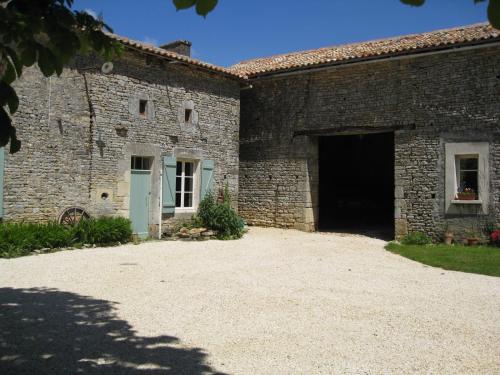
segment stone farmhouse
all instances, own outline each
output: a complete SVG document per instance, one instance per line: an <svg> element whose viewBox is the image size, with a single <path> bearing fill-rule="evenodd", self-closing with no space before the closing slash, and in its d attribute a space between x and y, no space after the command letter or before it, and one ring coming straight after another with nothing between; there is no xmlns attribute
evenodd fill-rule
<svg viewBox="0 0 500 375"><path fill-rule="evenodd" d="M483 23L459 28L281 55L241 62L230 68L221 68L189 58L189 42L177 42L158 48L115 36L127 48L123 56L111 66L95 58L79 58L58 78L45 78L35 69L29 70L17 86L22 104L14 119L24 146L18 154L1 153L1 176L0 215L6 220L69 220L80 215L122 215L131 218L136 234L157 236L173 222L190 217L208 189L217 192L227 184L240 213L250 224L307 230L383 230L391 237L400 237L409 232L422 231L438 239L448 227L460 238L469 230L479 230L489 223L500 223L500 32Z"/></svg>
<svg viewBox="0 0 500 375"><path fill-rule="evenodd" d="M239 100L242 78L228 70L191 59L188 55L190 46L189 42L176 42L159 49L116 36L112 36L125 45L124 53L112 66L94 57L80 57L58 77L46 78L35 68L26 71L17 87L21 105L14 118L22 144L21 151L13 155L5 154L3 186L3 217L7 220L45 221L50 220L73 221L81 216L121 215L132 219L134 232L143 237L160 235L162 224L189 217L195 212L198 202L207 190L227 185L236 201L238 192Z"/></svg>

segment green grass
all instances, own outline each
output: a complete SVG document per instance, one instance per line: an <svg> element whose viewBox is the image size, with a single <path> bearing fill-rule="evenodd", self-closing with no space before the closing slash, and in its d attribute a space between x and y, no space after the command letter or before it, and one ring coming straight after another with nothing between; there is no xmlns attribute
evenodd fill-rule
<svg viewBox="0 0 500 375"><path fill-rule="evenodd" d="M428 245L424 246L416 245L405 245L394 243L389 243L386 247L387 250L413 260L424 264L449 270L480 274L500 277L500 248L483 246L471 247L454 245L450 246L446 245Z"/></svg>

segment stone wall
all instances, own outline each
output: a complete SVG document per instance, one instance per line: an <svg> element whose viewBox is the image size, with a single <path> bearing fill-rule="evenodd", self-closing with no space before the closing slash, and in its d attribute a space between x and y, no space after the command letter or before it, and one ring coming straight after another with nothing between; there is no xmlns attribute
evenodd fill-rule
<svg viewBox="0 0 500 375"><path fill-rule="evenodd" d="M6 220L48 221L56 219L65 207L77 205L85 208L93 215L120 215L128 217L130 193L130 155L153 157L150 221L154 233L160 221L160 180L162 156L176 154L179 150L198 159L209 159L215 162L215 184L218 189L227 183L234 198L238 198L239 104L240 82L220 75L134 52L128 51L114 65L113 73L104 75L100 71L102 61L92 57L81 57L64 70L61 77L44 78L35 68L27 70L17 85L21 105L13 120L22 142L21 152L6 157L4 203ZM179 121L179 113L184 114L186 102L196 116L196 121L189 125ZM142 97L148 100L148 113L144 117L138 113L135 106Z"/></svg>
<svg viewBox="0 0 500 375"><path fill-rule="evenodd" d="M242 92L239 211L250 223L315 230L318 214L318 168L317 135L297 135L296 131L320 131L324 134L342 134L335 131L367 133L371 130L385 129L395 132L395 226L398 237L409 231L424 231L437 239L441 236L447 224L460 236L467 228L484 226L487 222L500 222L500 134L498 96L500 92L500 47L481 48L359 64L345 65L321 71L281 76L277 75L253 80L253 88ZM488 203L488 215L478 215L472 210L453 216L444 213L444 143L465 141L490 141L490 199Z"/></svg>

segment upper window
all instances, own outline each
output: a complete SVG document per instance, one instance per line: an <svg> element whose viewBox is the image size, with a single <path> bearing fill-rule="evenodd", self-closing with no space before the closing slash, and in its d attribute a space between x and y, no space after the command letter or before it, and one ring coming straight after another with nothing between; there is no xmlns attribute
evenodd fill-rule
<svg viewBox="0 0 500 375"><path fill-rule="evenodd" d="M131 159L131 169L134 170L150 170L151 168L151 159L150 157L132 156Z"/></svg>
<svg viewBox="0 0 500 375"><path fill-rule="evenodd" d="M177 161L176 170L176 208L193 208L194 179L195 166L194 162L184 161Z"/></svg>
<svg viewBox="0 0 500 375"><path fill-rule="evenodd" d="M148 101L146 100L141 99L140 101L139 99L139 113L141 116L145 116L147 115L147 111Z"/></svg>
<svg viewBox="0 0 500 375"><path fill-rule="evenodd" d="M194 112L190 109L185 109L185 123L190 124L192 123L192 112Z"/></svg>
<svg viewBox="0 0 500 375"><path fill-rule="evenodd" d="M146 120L153 121L155 116L154 101L148 94L144 93L135 93L129 96L128 105L129 112L135 119L138 118L142 120Z"/></svg>
<svg viewBox="0 0 500 375"><path fill-rule="evenodd" d="M178 121L181 126L185 125L188 129L193 127L193 125L198 125L199 120L197 111L195 110L195 106L193 100L187 100L182 103L178 110Z"/></svg>

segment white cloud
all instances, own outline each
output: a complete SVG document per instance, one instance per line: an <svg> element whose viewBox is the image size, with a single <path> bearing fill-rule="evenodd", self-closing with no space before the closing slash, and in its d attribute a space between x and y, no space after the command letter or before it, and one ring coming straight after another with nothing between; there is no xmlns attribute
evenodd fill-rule
<svg viewBox="0 0 500 375"><path fill-rule="evenodd" d="M159 43L157 39L151 37L145 36L142 41L147 44L153 45L154 46L158 46Z"/></svg>
<svg viewBox="0 0 500 375"><path fill-rule="evenodd" d="M93 18L98 19L98 17L97 13L93 10L89 8L85 9L84 8L84 12L92 16Z"/></svg>

